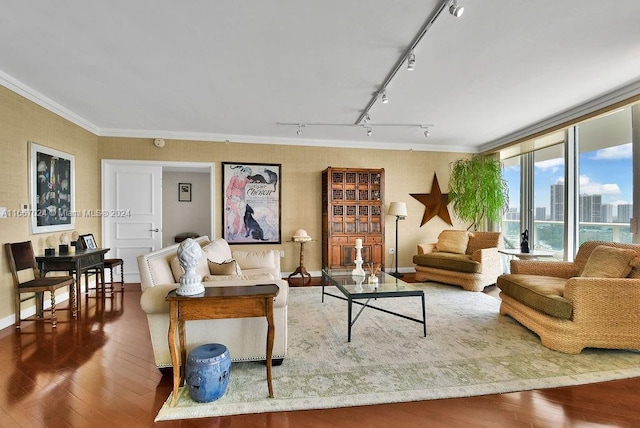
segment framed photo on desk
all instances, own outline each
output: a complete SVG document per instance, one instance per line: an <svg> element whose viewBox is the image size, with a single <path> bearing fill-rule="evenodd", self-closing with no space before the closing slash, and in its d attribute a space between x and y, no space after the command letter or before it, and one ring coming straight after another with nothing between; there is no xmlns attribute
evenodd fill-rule
<svg viewBox="0 0 640 428"><path fill-rule="evenodd" d="M84 249L93 250L97 249L97 245L94 238L93 234L84 234L86 235L81 235L78 240L79 245L78 249Z"/></svg>

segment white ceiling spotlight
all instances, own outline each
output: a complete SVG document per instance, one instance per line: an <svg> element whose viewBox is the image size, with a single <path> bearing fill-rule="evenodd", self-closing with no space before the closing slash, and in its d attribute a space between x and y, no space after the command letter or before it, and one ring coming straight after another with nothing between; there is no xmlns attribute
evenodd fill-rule
<svg viewBox="0 0 640 428"><path fill-rule="evenodd" d="M386 90L383 90L381 94L381 101L383 104L387 104L388 102L388 98L386 94Z"/></svg>
<svg viewBox="0 0 640 428"><path fill-rule="evenodd" d="M430 134L429 133L429 127L427 126L421 126L422 129L424 129L424 134L425 138L428 138Z"/></svg>
<svg viewBox="0 0 640 428"><path fill-rule="evenodd" d="M296 132L298 136L301 136L303 134L303 130L302 128L306 125L300 124L298 124L298 128L297 132Z"/></svg>
<svg viewBox="0 0 640 428"><path fill-rule="evenodd" d="M409 71L413 71L415 68L415 55L413 51L411 51L408 56L407 61L407 70Z"/></svg>
<svg viewBox="0 0 640 428"><path fill-rule="evenodd" d="M368 113L366 113L364 117L363 121L365 124L371 121L370 117Z"/></svg>
<svg viewBox="0 0 640 428"><path fill-rule="evenodd" d="M368 127L370 128L367 128L367 136L370 136L368 137L372 136L372 128Z"/></svg>
<svg viewBox="0 0 640 428"><path fill-rule="evenodd" d="M450 14L456 17L461 17L464 11L464 7L462 6L457 5L457 0L452 0L449 9Z"/></svg>

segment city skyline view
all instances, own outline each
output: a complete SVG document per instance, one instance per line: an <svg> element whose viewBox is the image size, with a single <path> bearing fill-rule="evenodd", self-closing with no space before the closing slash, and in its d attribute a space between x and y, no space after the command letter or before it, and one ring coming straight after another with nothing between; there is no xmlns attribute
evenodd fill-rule
<svg viewBox="0 0 640 428"><path fill-rule="evenodd" d="M632 144L614 146L580 154L579 163L579 174L580 180L579 191L580 195L601 195L601 204L613 206L613 216L617 218L617 205L623 205L632 204ZM548 219L551 214L551 190L553 185L564 184L565 165L563 157L535 162L534 205L536 211L543 207ZM509 184L510 211L519 211L520 203L520 169L519 165L506 167L503 172L503 176Z"/></svg>

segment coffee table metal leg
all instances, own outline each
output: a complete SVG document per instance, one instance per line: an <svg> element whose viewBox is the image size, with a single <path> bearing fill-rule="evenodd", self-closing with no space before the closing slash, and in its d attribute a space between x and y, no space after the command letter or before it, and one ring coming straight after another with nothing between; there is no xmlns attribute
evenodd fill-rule
<svg viewBox="0 0 640 428"><path fill-rule="evenodd" d="M424 337L428 336L427 335L426 328L426 313L425 302L425 298L424 293L421 298L422 302L422 307L423 323Z"/></svg>
<svg viewBox="0 0 640 428"><path fill-rule="evenodd" d="M351 336L352 318L352 300L350 297L348 300L348 342L352 341L351 340Z"/></svg>

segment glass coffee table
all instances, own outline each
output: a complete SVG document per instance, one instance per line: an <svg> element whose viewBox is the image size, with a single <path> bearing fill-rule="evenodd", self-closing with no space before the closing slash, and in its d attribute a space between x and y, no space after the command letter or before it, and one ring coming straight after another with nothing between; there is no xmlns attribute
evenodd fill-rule
<svg viewBox="0 0 640 428"><path fill-rule="evenodd" d="M348 301L348 314L347 318L348 330L348 342L351 342L351 329L364 309L369 308L422 324L424 337L426 337L426 316L424 291L386 273L379 273L377 287L367 282L369 277L352 276L350 269L333 269L323 268L322 273L322 303L325 295ZM369 302L385 298L411 297L412 296L420 297L422 307L422 320L372 305ZM334 286L341 292L342 296L325 291L327 286ZM362 306L357 314L353 317L353 303Z"/></svg>

